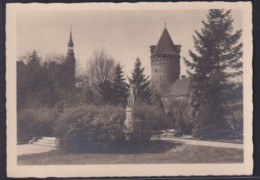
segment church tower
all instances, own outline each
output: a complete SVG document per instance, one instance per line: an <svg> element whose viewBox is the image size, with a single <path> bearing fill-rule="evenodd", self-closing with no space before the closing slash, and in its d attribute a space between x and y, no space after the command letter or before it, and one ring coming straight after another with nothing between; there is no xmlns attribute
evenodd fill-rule
<svg viewBox="0 0 260 180"><path fill-rule="evenodd" d="M71 88L75 88L75 84L76 68L76 60L74 54L74 45L72 37L72 26L70 29L70 33L68 45L68 49L66 59L66 64L65 62L66 68L66 73L65 71L67 78L66 76L67 84L69 89Z"/></svg>
<svg viewBox="0 0 260 180"><path fill-rule="evenodd" d="M173 41L172 40L166 27L166 23L165 22L165 27L159 40L157 44L158 45L154 45L150 46L151 60L151 82L153 87L158 88L160 89L158 90L163 90L173 83L177 80L179 79L180 73L180 52L181 46L179 45L174 45Z"/></svg>

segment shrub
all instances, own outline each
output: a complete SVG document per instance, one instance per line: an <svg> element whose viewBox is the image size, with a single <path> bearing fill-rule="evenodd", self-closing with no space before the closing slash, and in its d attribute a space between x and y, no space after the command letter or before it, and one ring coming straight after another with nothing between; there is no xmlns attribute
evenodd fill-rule
<svg viewBox="0 0 260 180"><path fill-rule="evenodd" d="M228 109L230 113L226 116L229 125L232 130L231 137L236 138L242 138L243 130L243 106L242 102L238 101L237 103L234 103L229 106Z"/></svg>
<svg viewBox="0 0 260 180"><path fill-rule="evenodd" d="M174 118L174 127L176 131L175 130L175 135L179 136L184 135L182 134L188 135L192 134L193 125L193 121L190 113L191 109L191 108L188 102L188 99L177 100L175 99L171 101L170 109L173 114Z"/></svg>
<svg viewBox="0 0 260 180"><path fill-rule="evenodd" d="M165 111L157 106L153 106L145 104L136 104L133 109L134 129L134 131L132 135L132 139L135 141L142 141L149 140L151 137L154 131L157 131L163 129L168 129L172 127L171 122L171 121L168 117L164 112Z"/></svg>
<svg viewBox="0 0 260 180"><path fill-rule="evenodd" d="M200 139L238 139L236 138L242 139L243 137L243 107L240 101L236 103L231 103L226 106L226 112L227 114L222 119L220 118L216 119L212 114L213 110L211 110L209 106L202 106L198 112L196 116L194 128L193 132L193 136Z"/></svg>
<svg viewBox="0 0 260 180"><path fill-rule="evenodd" d="M83 105L82 106L71 108L66 109L60 116L58 120L55 124L55 133L57 137L61 139L61 147L67 150L72 151L79 151L96 147L101 144L105 145L106 144L119 142L124 140L124 135L123 128L124 130L125 111L122 107L118 107L109 105L105 106Z"/></svg>
<svg viewBox="0 0 260 180"><path fill-rule="evenodd" d="M18 111L17 116L17 133L18 141L27 141L31 139L33 138L31 137L48 136L52 136L53 132L53 124L58 115L55 110L57 109L53 109L42 107L43 108L33 109L25 109Z"/></svg>

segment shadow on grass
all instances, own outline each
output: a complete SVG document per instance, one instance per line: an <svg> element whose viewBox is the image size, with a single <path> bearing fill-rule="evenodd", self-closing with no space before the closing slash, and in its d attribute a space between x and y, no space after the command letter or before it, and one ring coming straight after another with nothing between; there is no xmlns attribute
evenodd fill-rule
<svg viewBox="0 0 260 180"><path fill-rule="evenodd" d="M75 145L71 145L69 149L66 151L73 153L86 153L84 152L93 153L115 153L128 154L149 153L163 153L179 146L183 144L179 143L174 143L165 141L155 140L151 141L143 142L127 142L107 143L92 143L88 142L83 144L82 142L80 146Z"/></svg>

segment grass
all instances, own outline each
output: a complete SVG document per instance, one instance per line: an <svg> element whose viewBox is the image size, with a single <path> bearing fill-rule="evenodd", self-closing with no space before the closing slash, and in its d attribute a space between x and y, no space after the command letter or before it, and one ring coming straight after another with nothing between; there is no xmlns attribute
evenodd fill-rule
<svg viewBox="0 0 260 180"><path fill-rule="evenodd" d="M149 164L155 163L159 164L168 163L243 163L243 150L236 149L220 148L188 145L171 143L169 142L163 142L159 143L153 142L154 143L144 144L135 150L135 148L129 149L128 150L119 148L116 152L104 153L95 153L91 152L79 153L70 153L59 150L54 150L46 153L25 155L18 156L18 165L72 165L95 164Z"/></svg>

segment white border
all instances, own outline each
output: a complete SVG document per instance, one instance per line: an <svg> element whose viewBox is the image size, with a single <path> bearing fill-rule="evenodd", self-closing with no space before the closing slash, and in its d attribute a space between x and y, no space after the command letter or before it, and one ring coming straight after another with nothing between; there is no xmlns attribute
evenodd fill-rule
<svg viewBox="0 0 260 180"><path fill-rule="evenodd" d="M8 177L84 177L137 176L177 176L182 175L186 176L191 175L251 175L253 168L253 160L252 155L253 151L252 138L252 114L253 110L252 97L252 38L252 6L250 2L238 2L234 3L226 2L192 2L162 3L149 3L95 3L61 4L56 3L50 4L30 3L32 4L7 4L6 15L7 20L6 23L6 80L7 112L7 173ZM244 64L243 69L244 75L243 79L244 95L244 163L236 164L165 164L111 165L65 165L17 166L16 123L16 34L16 12L21 11L43 10L41 11L78 10L147 10L170 9L174 10L181 9L214 9L212 8L235 9L241 9L243 12L243 56Z"/></svg>

